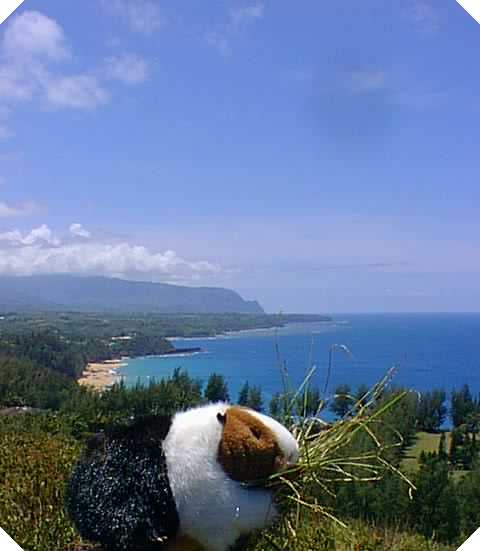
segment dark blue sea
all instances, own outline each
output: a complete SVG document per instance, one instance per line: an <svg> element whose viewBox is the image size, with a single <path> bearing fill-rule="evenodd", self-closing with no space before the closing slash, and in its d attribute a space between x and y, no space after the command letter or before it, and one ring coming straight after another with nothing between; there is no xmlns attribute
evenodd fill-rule
<svg viewBox="0 0 480 551"><path fill-rule="evenodd" d="M334 353L332 374L327 394L332 393L338 384L348 383L354 391L360 384L371 385L379 381L391 367L396 366L397 370L392 384L422 391L439 388L449 391L467 382L474 393L480 393L480 314L410 314L348 315L335 315L333 322L320 323L292 324L277 331L269 330L248 331L212 339L180 339L173 342L178 347L202 347L203 353L185 356L140 358L130 360L121 372L128 384L135 384L139 379L143 382L168 376L177 367L184 368L192 376L205 382L212 372L224 374L229 386L231 399L235 400L245 380L261 387L266 405L274 392L283 390L282 377L275 346L277 342L281 360L286 366L293 386L299 385L312 365L316 366L314 381L323 390L327 371L329 351L333 344L344 344L351 350L353 358L337 349Z"/></svg>

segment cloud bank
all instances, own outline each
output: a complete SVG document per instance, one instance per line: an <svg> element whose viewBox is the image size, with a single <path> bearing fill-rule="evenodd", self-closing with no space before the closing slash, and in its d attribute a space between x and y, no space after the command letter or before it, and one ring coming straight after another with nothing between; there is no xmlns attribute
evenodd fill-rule
<svg viewBox="0 0 480 551"><path fill-rule="evenodd" d="M196 281L202 277L220 273L220 267L207 261L192 261L181 257L175 251L155 252L144 246L121 242L108 242L94 239L91 233L79 223L71 223L68 237L60 238L45 224L24 233L16 229L0 233L0 274L17 275L53 274L67 273L114 276L127 278L189 283Z"/></svg>

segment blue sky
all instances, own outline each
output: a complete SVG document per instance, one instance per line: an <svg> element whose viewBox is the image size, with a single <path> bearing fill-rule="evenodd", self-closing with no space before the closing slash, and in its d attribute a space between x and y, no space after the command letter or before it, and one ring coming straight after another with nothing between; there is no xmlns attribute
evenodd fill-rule
<svg viewBox="0 0 480 551"><path fill-rule="evenodd" d="M223 285L259 300L268 311L326 312L367 311L480 311L479 129L480 113L478 58L480 27L455 1L422 0L343 2L232 1L92 0L73 2L28 0L0 28L0 273L18 274L64 272L101 274L194 285Z"/></svg>

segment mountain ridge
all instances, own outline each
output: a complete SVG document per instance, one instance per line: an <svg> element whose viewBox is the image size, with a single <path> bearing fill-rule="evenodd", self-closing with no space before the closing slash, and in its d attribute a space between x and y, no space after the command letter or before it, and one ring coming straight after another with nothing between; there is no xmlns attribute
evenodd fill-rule
<svg viewBox="0 0 480 551"><path fill-rule="evenodd" d="M0 276L0 309L5 311L10 310L30 311L35 310L77 311L81 312L92 311L118 312L199 313L264 313L263 309L256 300L249 301L242 298L239 293L230 289L219 287L190 287L164 283L127 280L102 276L85 276L57 274L51 275L16 276Z"/></svg>

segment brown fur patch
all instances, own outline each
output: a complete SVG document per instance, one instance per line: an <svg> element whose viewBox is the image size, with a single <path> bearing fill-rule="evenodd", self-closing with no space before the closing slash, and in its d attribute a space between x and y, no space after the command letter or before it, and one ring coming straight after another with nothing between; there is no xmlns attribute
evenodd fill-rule
<svg viewBox="0 0 480 551"><path fill-rule="evenodd" d="M247 409L239 407L232 407L227 410L223 419L224 427L222 438L219 445L218 459L227 475L234 480L243 482L260 481L265 479L279 470L283 463L284 458L275 436L271 429L266 426L258 419L249 413Z"/></svg>

